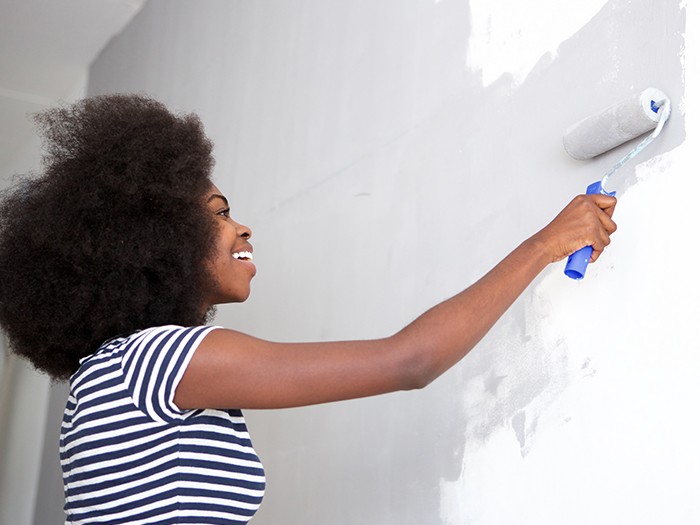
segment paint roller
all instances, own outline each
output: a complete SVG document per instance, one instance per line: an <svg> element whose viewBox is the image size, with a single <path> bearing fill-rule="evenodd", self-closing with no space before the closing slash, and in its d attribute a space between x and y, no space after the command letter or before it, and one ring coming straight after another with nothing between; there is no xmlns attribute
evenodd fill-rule
<svg viewBox="0 0 700 525"><path fill-rule="evenodd" d="M570 127L565 131L563 139L565 151L576 160L586 160L604 153L647 132L654 131L650 134L608 171L601 180L590 184L586 190L586 194L601 194L614 196L616 192L608 192L606 185L610 177L626 163L637 155L659 135L670 114L671 106L670 99L659 89L649 88L586 118ZM594 248L587 246L570 255L565 268L565 273L568 277L578 280L584 276Z"/></svg>

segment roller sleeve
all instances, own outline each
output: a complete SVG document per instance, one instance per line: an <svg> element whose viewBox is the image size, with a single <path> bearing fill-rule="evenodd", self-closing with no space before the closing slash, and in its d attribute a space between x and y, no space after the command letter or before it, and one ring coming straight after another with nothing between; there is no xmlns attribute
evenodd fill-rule
<svg viewBox="0 0 700 525"><path fill-rule="evenodd" d="M654 88L649 88L582 120L571 126L565 131L563 139L565 149L570 156L578 160L586 160L610 150L655 128L660 118L658 111L658 102L668 99L663 92Z"/></svg>

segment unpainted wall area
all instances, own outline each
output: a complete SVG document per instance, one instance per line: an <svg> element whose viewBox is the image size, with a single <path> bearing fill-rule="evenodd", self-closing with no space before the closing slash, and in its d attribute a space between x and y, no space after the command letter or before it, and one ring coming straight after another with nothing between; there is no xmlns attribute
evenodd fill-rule
<svg viewBox="0 0 700 525"><path fill-rule="evenodd" d="M148 93L175 108L199 113L216 145L216 181L232 200L234 217L252 227L258 273L248 304L220 308L216 322L274 340L324 340L384 336L402 327L429 306L470 284L605 171L618 152L584 164L567 159L560 142L564 127L634 91L655 85L679 102L683 95L682 51L685 11L676 1L578 0L565 10L556 2L508 2L512 14L478 1L455 0L198 2L151 0L129 27L102 54L91 69L89 93L135 91ZM646 232L671 230L660 211L651 225L657 179L681 171L681 158L648 159L678 147L685 139L684 115L676 107L668 129L639 160L650 162L621 176L619 248L613 246L582 283L568 282L558 265L539 280L465 361L425 390L305 409L247 413L251 434L268 470L268 494L255 523L407 524L508 523L605 523L600 518L646 500L632 516L639 524L671 505L679 515L696 510L675 478L691 481L676 463L683 456L694 466L699 458L686 434L675 455L663 455L650 446L674 442L663 432L646 442L655 419L669 425L681 417L691 389L679 390L673 411L646 415L640 403L651 400L643 388L651 383L667 386L700 367L689 346L693 329L686 309L672 310L688 289L663 280L668 261L648 254ZM646 464L669 483L658 501L643 496L660 484L647 482ZM675 334L670 360L660 369L655 358L670 326ZM523 4L548 14L549 26L522 11ZM677 192L691 192L698 183L677 176ZM526 52L507 61L508 46Z"/></svg>

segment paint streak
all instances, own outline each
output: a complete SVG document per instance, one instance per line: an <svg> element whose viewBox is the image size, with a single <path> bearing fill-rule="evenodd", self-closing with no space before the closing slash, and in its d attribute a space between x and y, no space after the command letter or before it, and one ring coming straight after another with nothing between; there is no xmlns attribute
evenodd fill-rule
<svg viewBox="0 0 700 525"><path fill-rule="evenodd" d="M511 425L520 444L521 450L525 448L526 443L525 428L525 422L526 416L525 412L520 412L514 416L511 421Z"/></svg>
<svg viewBox="0 0 700 525"><path fill-rule="evenodd" d="M466 65L468 69L481 72L483 85L488 86L505 74L511 74L515 84L520 84L543 56L549 53L555 59L558 46L565 40L574 34L597 14L608 0L590 0L582 2L563 2L559 0L544 0L536 3L528 2L494 2L490 0L472 0L470 4L471 16L471 30L468 44Z"/></svg>

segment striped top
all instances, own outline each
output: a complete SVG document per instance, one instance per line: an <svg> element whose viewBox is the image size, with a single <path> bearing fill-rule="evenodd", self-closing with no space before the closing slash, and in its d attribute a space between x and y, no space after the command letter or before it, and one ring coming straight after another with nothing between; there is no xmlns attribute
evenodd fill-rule
<svg viewBox="0 0 700 525"><path fill-rule="evenodd" d="M83 359L78 370L70 379L70 393L63 419L60 441L60 453L64 484L66 524L246 524L260 506L264 492L265 480L263 468L252 446L241 410L180 410L173 402L175 390L192 356L204 337L216 327L204 326L186 328L178 326L161 326L107 341L93 354Z"/></svg>

